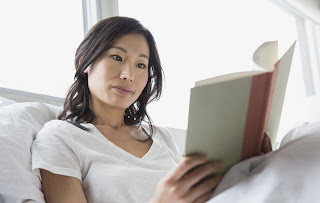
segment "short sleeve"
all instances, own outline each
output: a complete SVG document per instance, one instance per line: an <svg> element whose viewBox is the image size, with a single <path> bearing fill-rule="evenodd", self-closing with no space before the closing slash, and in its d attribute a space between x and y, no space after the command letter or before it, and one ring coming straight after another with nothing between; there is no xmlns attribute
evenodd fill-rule
<svg viewBox="0 0 320 203"><path fill-rule="evenodd" d="M77 149L75 141L69 133L73 133L68 130L68 125L72 125L64 121L54 120L45 124L44 128L40 130L35 139L32 145L32 172L37 175L41 179L40 169L44 169L51 172L55 174L73 177L78 179L82 182L80 165L77 156Z"/></svg>

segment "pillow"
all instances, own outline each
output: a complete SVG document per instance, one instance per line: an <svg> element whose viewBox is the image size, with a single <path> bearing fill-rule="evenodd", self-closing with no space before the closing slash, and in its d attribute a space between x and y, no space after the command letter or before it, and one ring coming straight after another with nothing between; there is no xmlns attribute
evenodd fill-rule
<svg viewBox="0 0 320 203"><path fill-rule="evenodd" d="M17 103L11 102L11 104L0 107L0 194L0 202L45 202L41 187L40 179L31 171L31 146L35 136L39 130L43 127L44 123L56 118L61 109L55 106L47 104L35 102Z"/></svg>

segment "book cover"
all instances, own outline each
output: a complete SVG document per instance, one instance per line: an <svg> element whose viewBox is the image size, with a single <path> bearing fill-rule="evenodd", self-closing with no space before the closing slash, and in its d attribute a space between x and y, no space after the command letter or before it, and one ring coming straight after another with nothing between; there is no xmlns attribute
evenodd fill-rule
<svg viewBox="0 0 320 203"><path fill-rule="evenodd" d="M229 74L211 78L196 82L195 87L191 89L185 155L200 153L206 154L210 160L223 160L224 166L219 172L224 172L237 162L259 154L264 133L268 133L272 141L275 141L277 135L281 114L284 98L294 50L295 43L291 46L281 59L278 60L278 45L277 41L263 43L253 54L253 61L256 66L260 67L260 70L248 71Z"/></svg>

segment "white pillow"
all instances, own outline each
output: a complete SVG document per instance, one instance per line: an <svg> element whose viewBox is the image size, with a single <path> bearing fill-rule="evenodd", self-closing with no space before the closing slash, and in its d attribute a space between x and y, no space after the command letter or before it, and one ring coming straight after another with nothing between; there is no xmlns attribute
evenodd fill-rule
<svg viewBox="0 0 320 203"><path fill-rule="evenodd" d="M18 103L13 102L9 105L3 105L0 108L0 202L45 202L43 194L41 190L41 184L40 180L31 170L31 146L35 136L46 122L56 118L61 109L55 106L47 104L34 102Z"/></svg>

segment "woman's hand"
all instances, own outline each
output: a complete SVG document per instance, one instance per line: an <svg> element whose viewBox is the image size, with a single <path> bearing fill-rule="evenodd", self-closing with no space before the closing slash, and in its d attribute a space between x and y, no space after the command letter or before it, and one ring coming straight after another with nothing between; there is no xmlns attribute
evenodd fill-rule
<svg viewBox="0 0 320 203"><path fill-rule="evenodd" d="M173 202L177 203L182 202L194 202L198 203L203 202L209 200L212 194L213 190L218 184L223 177L220 175L209 175L222 167L222 163L217 161L208 161L206 157L202 155L194 155L185 158L179 165L170 172L167 176L162 179L158 185L155 193L150 203Z"/></svg>

